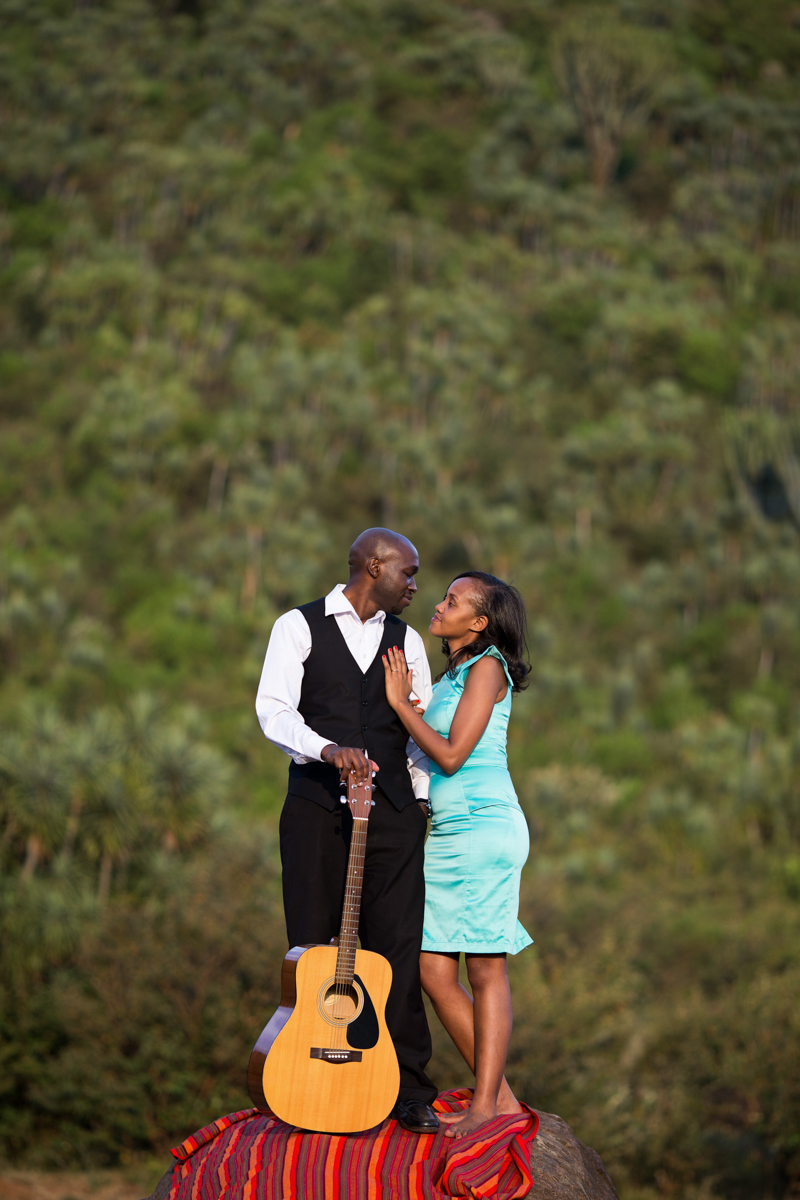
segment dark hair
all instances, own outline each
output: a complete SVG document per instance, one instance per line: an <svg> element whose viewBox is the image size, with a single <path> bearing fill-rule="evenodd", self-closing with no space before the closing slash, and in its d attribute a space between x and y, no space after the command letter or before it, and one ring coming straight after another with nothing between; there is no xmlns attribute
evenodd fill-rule
<svg viewBox="0 0 800 1200"><path fill-rule="evenodd" d="M527 624L525 606L518 589L494 576L480 571L463 571L456 576L447 589L458 579L474 579L478 584L474 593L476 616L487 616L488 624L475 640L451 654L447 640L443 638L442 651L448 658L447 666L438 678L445 674L452 676L459 665L468 658L482 653L491 646L495 646L504 659L513 683L512 692L519 692L527 686L527 677L531 669L527 660Z"/></svg>

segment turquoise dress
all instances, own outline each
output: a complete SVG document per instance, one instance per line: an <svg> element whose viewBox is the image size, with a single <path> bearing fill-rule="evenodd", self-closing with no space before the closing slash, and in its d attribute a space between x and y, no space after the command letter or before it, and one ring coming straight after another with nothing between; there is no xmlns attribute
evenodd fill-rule
<svg viewBox="0 0 800 1200"><path fill-rule="evenodd" d="M431 761L430 799L433 823L425 848L425 877L426 897L422 951L515 954L533 942L518 920L520 874L529 854L529 832L507 768L506 744L512 682L501 654L492 646L485 653L500 660L509 684L505 697L495 705L486 730L468 759L456 773L447 775ZM484 654L462 661L453 678L446 675L436 685L424 718L433 730L447 737L469 670Z"/></svg>

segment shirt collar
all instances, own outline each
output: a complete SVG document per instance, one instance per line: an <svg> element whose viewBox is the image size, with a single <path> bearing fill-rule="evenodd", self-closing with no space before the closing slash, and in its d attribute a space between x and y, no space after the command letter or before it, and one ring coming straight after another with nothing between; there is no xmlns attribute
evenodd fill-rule
<svg viewBox="0 0 800 1200"><path fill-rule="evenodd" d="M350 614L361 624L367 624L374 622L384 623L386 613L382 610L378 610L375 615L366 622L362 622L349 600L344 594L344 584L338 584L325 598L325 616L335 615Z"/></svg>

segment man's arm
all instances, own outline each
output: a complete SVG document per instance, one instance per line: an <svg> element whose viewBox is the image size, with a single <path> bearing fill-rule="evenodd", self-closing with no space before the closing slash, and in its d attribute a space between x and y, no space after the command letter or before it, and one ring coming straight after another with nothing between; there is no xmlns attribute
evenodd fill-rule
<svg viewBox="0 0 800 1200"><path fill-rule="evenodd" d="M301 612L295 608L278 618L271 633L262 671L255 705L257 717L266 737L299 764L322 760L322 751L328 743L310 729L298 710L304 673L304 663L311 651L311 636L307 621Z"/></svg>
<svg viewBox="0 0 800 1200"><path fill-rule="evenodd" d="M422 708L428 709L432 696L431 672L422 638L417 632L409 627L405 637L406 660L413 673L414 694L418 699ZM406 747L408 767L415 796L419 801L426 802L429 796L430 770L429 759L410 737Z"/></svg>
<svg viewBox="0 0 800 1200"><path fill-rule="evenodd" d="M304 663L311 651L311 636L307 621L301 612L295 609L279 617L273 628L265 657L255 705L259 722L266 737L299 764L322 760L345 772L354 771L358 780L366 780L371 765L362 749L336 746L311 730L298 710L304 673Z"/></svg>

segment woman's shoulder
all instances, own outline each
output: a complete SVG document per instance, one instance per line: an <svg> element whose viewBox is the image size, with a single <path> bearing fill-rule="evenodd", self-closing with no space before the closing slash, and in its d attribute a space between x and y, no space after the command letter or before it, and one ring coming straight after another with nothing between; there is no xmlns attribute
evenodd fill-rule
<svg viewBox="0 0 800 1200"><path fill-rule="evenodd" d="M466 676L466 672L478 663L489 659L493 659L498 662L502 669L510 686L513 686L513 681L510 675L507 664L502 654L496 647L492 645L479 654L466 659L461 662L456 669L457 674L461 675L463 680Z"/></svg>
<svg viewBox="0 0 800 1200"><path fill-rule="evenodd" d="M458 665L456 671L465 671L473 667L480 662L488 658L493 658L498 660L503 664L502 656L495 646L492 645L478 654L473 655L462 660Z"/></svg>

